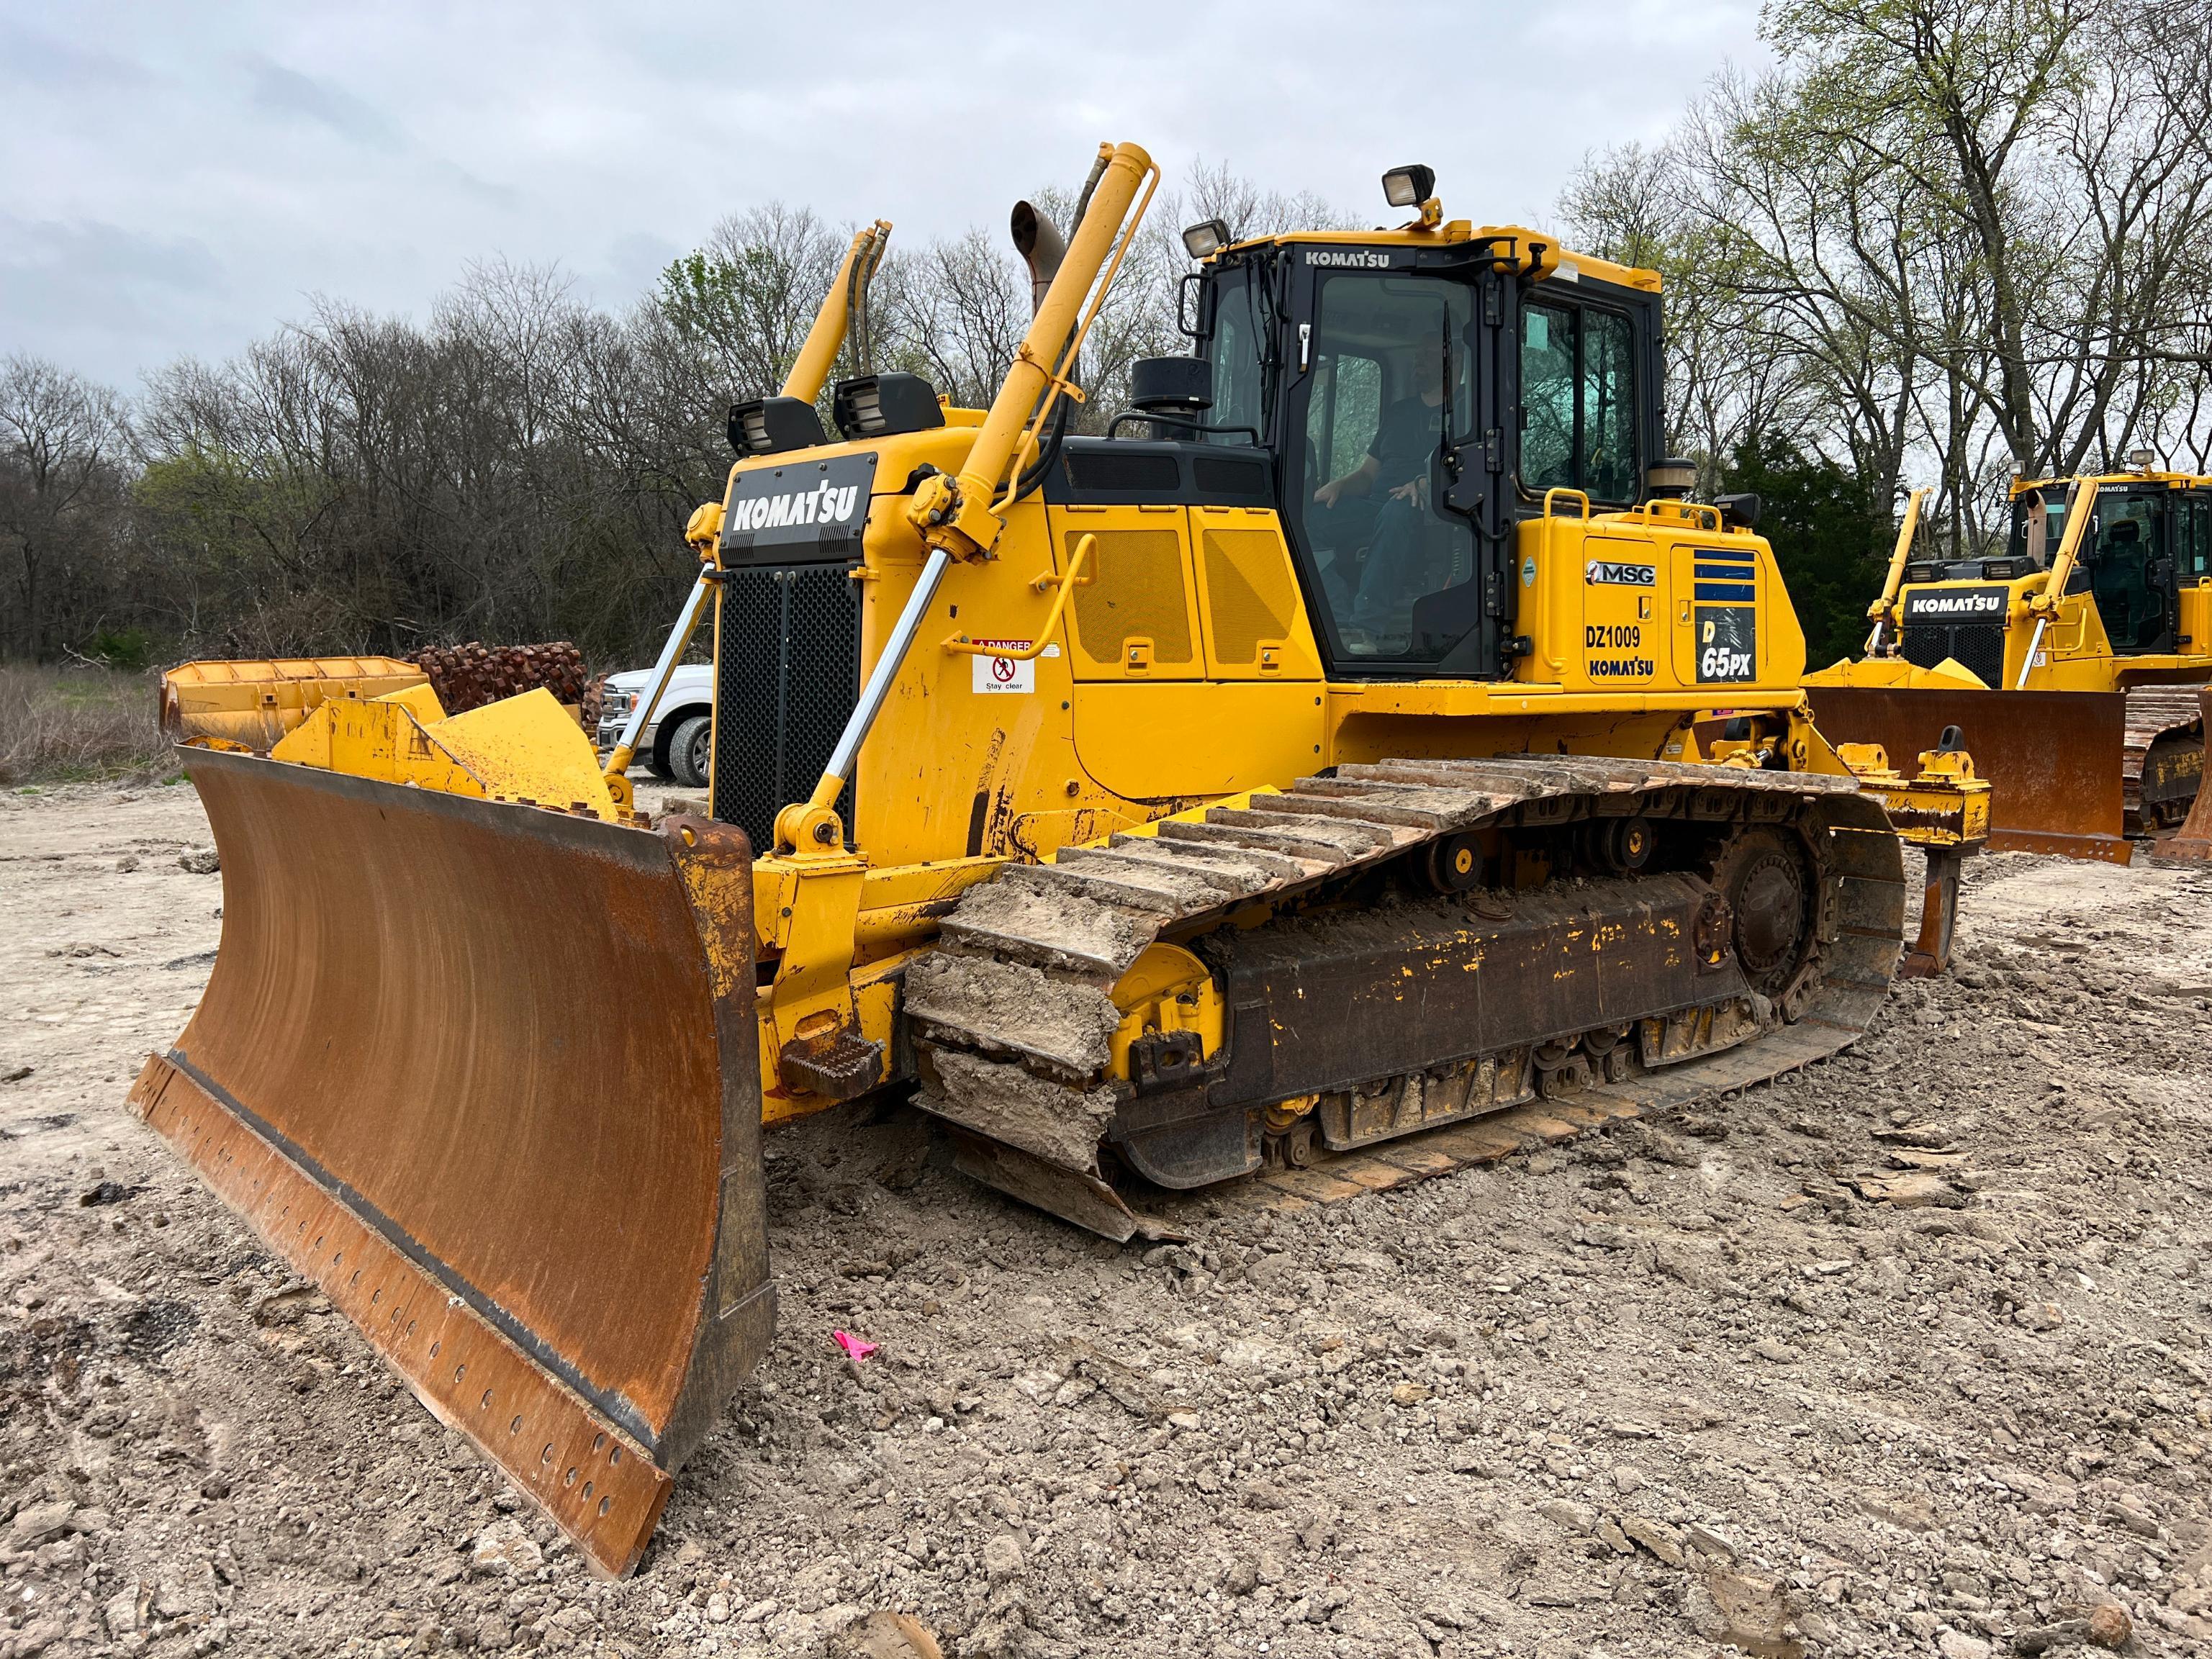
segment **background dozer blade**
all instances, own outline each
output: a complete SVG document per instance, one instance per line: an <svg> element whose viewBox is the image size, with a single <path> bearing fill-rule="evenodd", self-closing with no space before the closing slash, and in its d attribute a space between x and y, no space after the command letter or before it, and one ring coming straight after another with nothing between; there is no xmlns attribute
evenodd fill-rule
<svg viewBox="0 0 2212 1659"><path fill-rule="evenodd" d="M1978 775L1991 783L1990 849L2025 851L2128 864L2132 848L2124 834L2125 695L2121 693L1835 687L1808 687L1815 724L1829 742L1880 743L1895 768L1910 772L1919 752L1934 749L1945 726L1959 726Z"/></svg>
<svg viewBox="0 0 2212 1659"><path fill-rule="evenodd" d="M672 1474L771 1340L775 1301L768 1274L752 958L750 849L741 832L703 819L671 819L657 832L218 751L186 752L221 853L225 887L222 941L203 1002L172 1052L149 1060L132 1103L283 1259L319 1286L434 1411L497 1462L605 1572L634 1566L665 1504Z"/></svg>

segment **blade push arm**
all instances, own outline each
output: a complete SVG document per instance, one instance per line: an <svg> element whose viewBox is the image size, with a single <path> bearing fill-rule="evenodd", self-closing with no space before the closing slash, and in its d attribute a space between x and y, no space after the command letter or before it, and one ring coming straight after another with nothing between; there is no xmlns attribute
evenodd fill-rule
<svg viewBox="0 0 2212 1659"><path fill-rule="evenodd" d="M928 477L916 489L908 514L930 551L907 604L879 654L829 763L808 799L784 806L776 820L777 847L810 851L842 846L842 835L833 811L874 717L886 697L951 562L988 557L1005 526L997 496L1030 428L1048 416L1058 396L1078 395L1066 373L1106 295L1130 239L1158 181L1158 170L1143 148L1126 143L1101 150L1105 161L1082 217L959 474Z"/></svg>
<svg viewBox="0 0 2212 1659"><path fill-rule="evenodd" d="M1880 598L1869 606L1867 615L1874 625L1864 648L1867 655L1875 655L1881 643L1885 625L1895 621L1894 610L1906 562L1915 542L1924 500L1929 493L1928 486L1911 490L1887 569L1884 587Z"/></svg>
<svg viewBox="0 0 2212 1659"><path fill-rule="evenodd" d="M2096 496L2097 485L2093 479L2077 478L2069 491L2063 538L2043 589L2028 598L2028 613L2035 617L2035 629L2021 665L2015 689L2025 689L2046 629L2063 597L2084 538Z"/></svg>

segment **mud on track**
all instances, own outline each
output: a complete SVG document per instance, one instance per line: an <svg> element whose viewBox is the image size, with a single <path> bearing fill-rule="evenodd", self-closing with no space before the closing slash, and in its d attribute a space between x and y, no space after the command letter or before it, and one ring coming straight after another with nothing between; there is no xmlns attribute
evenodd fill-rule
<svg viewBox="0 0 2212 1659"><path fill-rule="evenodd" d="M681 1478L658 1542L635 1580L602 1584L388 1376L345 1323L300 1289L121 1106L142 1058L182 1027L217 941L221 878L179 867L208 837L188 787L0 795L0 1654L396 1654L448 1649L785 1655L850 1650L864 1611L913 1613L954 1654L1662 1656L1722 1651L1976 1655L2075 1644L2124 1607L2140 1653L2212 1651L2204 1447L2211 1441L2212 871L1988 859L1970 868L1957 978L1899 988L1853 1054L1711 1107L1310 1212L1201 1214L1191 1244L1119 1249L1018 1209L957 1176L918 1118L841 1114L770 1138L772 1221L784 1316L777 1352ZM618 988L579 988L579 1019L614 1017ZM855 1369L830 1344L834 1328L882 1344Z"/></svg>

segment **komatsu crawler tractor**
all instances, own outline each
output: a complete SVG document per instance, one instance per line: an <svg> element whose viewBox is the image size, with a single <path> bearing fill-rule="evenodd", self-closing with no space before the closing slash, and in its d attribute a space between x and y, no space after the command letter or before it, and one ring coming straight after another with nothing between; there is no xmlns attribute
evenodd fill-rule
<svg viewBox="0 0 2212 1659"><path fill-rule="evenodd" d="M1932 751L1913 780L1859 752L1864 787L1807 717L1802 635L1749 502L1695 503L1661 451L1659 278L1562 252L1540 234L1443 218L1425 167L1387 175L1402 229L1238 239L1223 224L1193 227L1182 317L1196 350L1136 367L1131 415L1074 436L1073 364L1158 176L1140 149L1103 149L1070 237L1017 214L1041 296L1027 337L989 410L951 408L913 375L864 373L817 399L876 253L864 233L784 393L733 409L726 493L693 519L702 579L662 663L708 612L718 680L710 815L646 821L544 693L445 718L426 690L325 704L268 754L189 748L227 882L223 940L201 1009L137 1085L136 1105L286 1259L321 1286L434 1411L493 1457L607 1571L635 1565L685 1455L771 1338L762 1128L880 1090L914 1094L975 1176L1111 1238L1158 1232L1160 1194L1389 1148L1400 1176L1448 1163L1405 1139L1533 1100L1685 1101L1807 1063L1852 1041L1898 969L1905 898L1899 823L1929 845L1938 878L1979 836L1990 799L1962 754ZM1928 905L1938 954L1948 890Z"/></svg>
<svg viewBox="0 0 2212 1659"><path fill-rule="evenodd" d="M1960 729L1993 793L1990 847L2129 862L2137 839L2174 828L2187 817L2203 778L2204 736L2198 689L2212 679L2212 477L2156 471L2146 453L2133 471L2068 480L2014 481L2009 542L2002 550L1947 559L1915 544L1923 491L1914 492L1899 533L1864 655L1807 677L1816 716L1830 737L1909 749L1951 726Z"/></svg>

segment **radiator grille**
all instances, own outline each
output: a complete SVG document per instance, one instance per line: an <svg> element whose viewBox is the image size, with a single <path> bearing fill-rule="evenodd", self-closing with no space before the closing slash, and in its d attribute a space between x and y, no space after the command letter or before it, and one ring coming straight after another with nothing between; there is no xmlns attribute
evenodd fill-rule
<svg viewBox="0 0 2212 1659"><path fill-rule="evenodd" d="M1184 538L1172 530L1099 531L1091 564L1096 579L1077 588L1073 604L1079 649L1095 665L1119 667L1125 641L1139 637L1152 641L1154 662L1164 665L1189 664L1194 655L1184 575ZM1071 560L1083 532L1067 532L1065 554Z"/></svg>
<svg viewBox="0 0 2212 1659"><path fill-rule="evenodd" d="M858 700L860 621L859 584L848 579L845 565L730 570L723 584L716 681L717 703L712 805L714 817L742 827L760 854L772 848L775 817L781 806L807 795L821 775ZM848 827L854 823L854 790L849 787L840 805Z"/></svg>
<svg viewBox="0 0 2212 1659"><path fill-rule="evenodd" d="M1285 641L1296 602L1292 581L1281 539L1269 531L1206 531L1202 535L1211 635L1216 658L1224 664L1248 665L1257 661L1261 643Z"/></svg>
<svg viewBox="0 0 2212 1659"><path fill-rule="evenodd" d="M1956 624L1913 623L1902 629L1901 651L1907 660L1922 668L1935 668L1949 657L1993 688L2002 687L2004 660L2005 631L2002 623L1977 622Z"/></svg>

